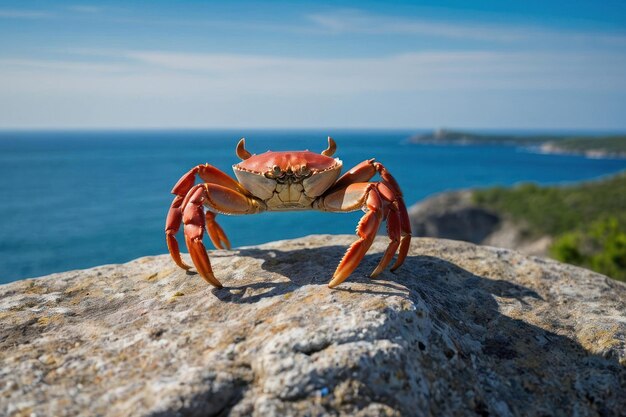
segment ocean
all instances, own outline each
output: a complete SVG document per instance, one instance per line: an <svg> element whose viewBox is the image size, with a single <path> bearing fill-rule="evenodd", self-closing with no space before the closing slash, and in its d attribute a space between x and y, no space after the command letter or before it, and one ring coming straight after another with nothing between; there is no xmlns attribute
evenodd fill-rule
<svg viewBox="0 0 626 417"><path fill-rule="evenodd" d="M336 156L344 161L344 171L366 159L375 158L389 169L401 185L408 206L434 193L454 189L495 185L511 185L525 180L545 184L564 183L595 178L626 169L626 159L589 159L579 156L548 155L510 146L474 146L410 145L405 140L416 131L277 131L261 130L193 131L74 131L0 132L0 283L62 271L112 263L120 263L142 256L166 253L164 222L172 197L170 190L180 177L196 164L209 163L232 175L231 165L238 162L234 152L239 137L245 136L247 149L253 152L306 149L319 152L327 147L326 135L333 136L338 146ZM319 233L353 233L361 213L337 214L314 212L286 212L244 216L217 216L234 247ZM212 248L207 237L205 246Z"/></svg>

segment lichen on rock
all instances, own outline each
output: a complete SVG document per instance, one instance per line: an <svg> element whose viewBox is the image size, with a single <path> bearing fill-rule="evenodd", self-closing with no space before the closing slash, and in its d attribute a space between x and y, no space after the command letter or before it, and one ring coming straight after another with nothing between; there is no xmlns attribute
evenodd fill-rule
<svg viewBox="0 0 626 417"><path fill-rule="evenodd" d="M168 256L146 257L121 265L108 265L81 271L72 271L0 286L0 416L170 416L275 416L580 415L620 415L626 408L626 285L586 270L506 250L436 239L414 239L406 264L394 273L387 271L374 281L367 278L386 246L386 238L380 237L355 273L336 290L325 287L351 236L314 236L228 251L214 251L210 254L216 274L226 288L213 290L203 280L174 266Z"/></svg>

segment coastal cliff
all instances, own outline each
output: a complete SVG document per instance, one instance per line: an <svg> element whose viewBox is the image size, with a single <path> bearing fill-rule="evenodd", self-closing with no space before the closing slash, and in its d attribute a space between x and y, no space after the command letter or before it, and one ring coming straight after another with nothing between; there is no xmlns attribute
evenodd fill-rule
<svg viewBox="0 0 626 417"><path fill-rule="evenodd" d="M414 235L454 239L493 246L515 249L527 254L543 256L549 255L557 260L585 267L626 282L626 174L622 172L611 176L579 183L559 186L541 186L531 183L524 183L511 187L495 187L446 192L428 198L408 208Z"/></svg>
<svg viewBox="0 0 626 417"><path fill-rule="evenodd" d="M474 190L462 190L439 193L413 205L408 209L414 236L431 237L458 240L478 244L513 249L529 255L546 256L553 239L548 235L536 236L529 233L523 221L516 221L502 212L479 205L473 199Z"/></svg>
<svg viewBox="0 0 626 417"><path fill-rule="evenodd" d="M626 285L590 271L508 250L438 239L415 238L404 266L394 273L386 271L375 281L367 277L386 247L387 238L380 236L352 277L334 291L326 286L334 268L353 236L318 235L234 250L210 252L214 270L226 288L213 290L199 276L177 269L167 255L140 258L129 263L61 273L0 286L0 415L13 416L285 416L311 416L546 415L579 416L618 415L626 410L626 304Z"/></svg>

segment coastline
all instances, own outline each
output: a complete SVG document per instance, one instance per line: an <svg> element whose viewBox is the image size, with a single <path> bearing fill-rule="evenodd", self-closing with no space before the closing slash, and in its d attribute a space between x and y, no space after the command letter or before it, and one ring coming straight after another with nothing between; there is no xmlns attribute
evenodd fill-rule
<svg viewBox="0 0 626 417"><path fill-rule="evenodd" d="M515 135L493 134L482 134L442 129L438 129L431 133L415 135L407 139L407 143L412 144L455 146L476 146L483 145L514 146L545 154L570 155L578 155L593 159L626 159L626 136L622 135L601 136L583 135L570 136L549 134L543 135Z"/></svg>
<svg viewBox="0 0 626 417"><path fill-rule="evenodd" d="M602 149L595 149L579 150L569 149L558 146L558 144L552 142L548 142L537 147L532 147L528 149L536 149L538 153L544 154L573 155L583 156L592 159L626 159L626 152L613 152Z"/></svg>
<svg viewBox="0 0 626 417"><path fill-rule="evenodd" d="M544 186L528 182L509 187L480 187L440 193L419 201L408 209L412 227L416 235L465 241L477 244L513 249L529 255L549 257L568 263L585 267L618 280L626 280L626 271L620 259L626 259L624 243L626 237L626 170L611 175L567 184Z"/></svg>

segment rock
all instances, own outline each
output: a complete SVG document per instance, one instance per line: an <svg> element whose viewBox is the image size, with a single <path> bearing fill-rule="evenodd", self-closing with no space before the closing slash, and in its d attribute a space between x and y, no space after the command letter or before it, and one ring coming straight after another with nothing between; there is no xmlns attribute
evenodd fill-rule
<svg viewBox="0 0 626 417"><path fill-rule="evenodd" d="M410 207L409 214L414 235L418 236L460 240L473 243L513 249L529 255L546 256L552 241L552 237L544 236L537 238L530 238L524 226L514 222L501 214L472 203L472 190L460 190L441 193L428 198Z"/></svg>
<svg viewBox="0 0 626 417"><path fill-rule="evenodd" d="M313 236L230 251L211 251L214 269L226 287L216 291L196 275L177 269L167 256L146 257L121 265L108 265L80 271L72 271L0 286L0 416L299 416L558 415L567 416L624 415L626 405L626 285L587 270L506 250L436 239L415 239L405 265L394 273L386 271L376 280L368 279L387 243L382 236L351 278L334 291L326 287L335 266L353 236Z"/></svg>
<svg viewBox="0 0 626 417"><path fill-rule="evenodd" d="M502 220L496 213L472 204L472 192L468 190L447 192L436 195L410 207L410 216L413 232L416 236L431 237L439 237L447 239L460 240L475 243L480 243L497 229Z"/></svg>

